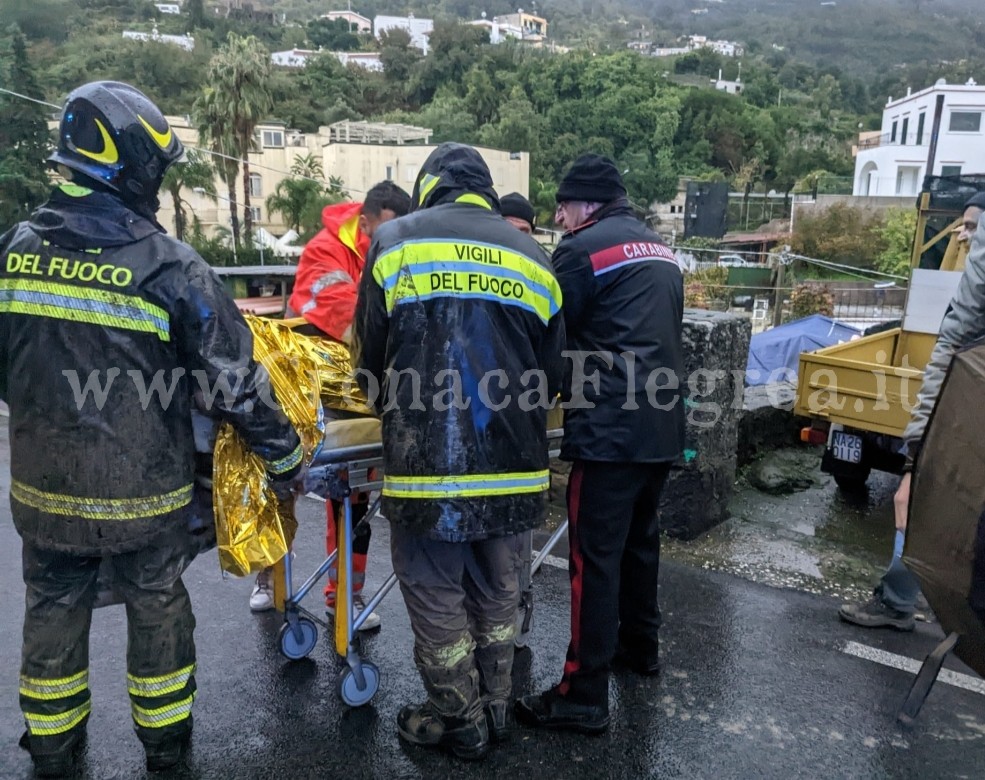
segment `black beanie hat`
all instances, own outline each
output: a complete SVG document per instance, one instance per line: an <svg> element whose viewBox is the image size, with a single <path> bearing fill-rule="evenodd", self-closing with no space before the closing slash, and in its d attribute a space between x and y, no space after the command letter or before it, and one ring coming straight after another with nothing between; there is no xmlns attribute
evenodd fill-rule
<svg viewBox="0 0 985 780"><path fill-rule="evenodd" d="M574 161L562 180L557 191L556 202L573 201L607 203L627 195L621 176L613 161L606 157L590 153L581 156Z"/></svg>
<svg viewBox="0 0 985 780"><path fill-rule="evenodd" d="M518 218L527 222L533 227L535 226L535 212L533 207L529 201L520 194L514 192L501 197L500 202L500 212L503 217L511 217Z"/></svg>
<svg viewBox="0 0 985 780"><path fill-rule="evenodd" d="M965 210L971 207L976 207L985 210L985 192L979 192L970 198L964 205L963 209Z"/></svg>

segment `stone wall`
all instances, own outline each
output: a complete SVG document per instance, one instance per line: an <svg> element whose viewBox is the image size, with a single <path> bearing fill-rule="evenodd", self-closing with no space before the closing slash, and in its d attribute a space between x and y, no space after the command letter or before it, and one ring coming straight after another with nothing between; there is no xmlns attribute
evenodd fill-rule
<svg viewBox="0 0 985 780"><path fill-rule="evenodd" d="M685 377L681 383L687 418L684 461L672 471L661 502L661 523L667 533L675 538L692 539L726 519L736 473L739 421L742 413L743 383L751 333L751 322L746 318L724 313L690 309L685 311L683 336Z"/></svg>

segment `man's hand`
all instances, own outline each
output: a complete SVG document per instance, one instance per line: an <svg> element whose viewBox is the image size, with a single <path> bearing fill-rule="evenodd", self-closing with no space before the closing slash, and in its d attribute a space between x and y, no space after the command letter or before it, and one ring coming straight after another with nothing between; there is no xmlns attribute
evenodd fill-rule
<svg viewBox="0 0 985 780"><path fill-rule="evenodd" d="M912 472L907 472L903 476L894 498L895 520L896 529L905 533L907 526L908 510Z"/></svg>

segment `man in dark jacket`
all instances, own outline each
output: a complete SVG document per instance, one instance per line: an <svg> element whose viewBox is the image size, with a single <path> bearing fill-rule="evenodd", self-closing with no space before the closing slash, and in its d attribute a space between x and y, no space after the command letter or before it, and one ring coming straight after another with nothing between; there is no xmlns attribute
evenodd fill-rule
<svg viewBox="0 0 985 780"><path fill-rule="evenodd" d="M300 468L302 453L297 435L271 397L267 374L252 360L252 334L213 272L192 249L166 236L154 217L159 186L167 168L182 156L182 145L159 110L138 90L117 82L92 82L72 92L66 101L52 163L66 181L32 217L0 237L0 397L10 406L11 510L22 540L26 603L19 701L28 727L22 745L31 751L38 776L55 777L71 772L91 708L88 674L89 630L101 560L109 559L128 613L127 680L136 732L145 747L148 770L162 770L179 763L191 732L195 679L194 618L181 575L192 554L187 538L193 506L194 449L191 396L215 397L204 411L233 425L267 464L270 474L288 481Z"/></svg>
<svg viewBox="0 0 985 780"><path fill-rule="evenodd" d="M658 500L671 464L682 454L685 414L677 392L683 369L681 339L683 303L682 275L673 254L660 238L633 217L619 172L609 159L591 154L576 159L557 190L558 216L566 231L552 259L562 289L571 371L566 377L564 435L560 457L573 462L567 493L570 552L569 570L572 587L571 638L560 684L540 695L523 697L516 705L518 719L528 725L598 733L608 728L608 668L618 648L622 659L635 671L649 675L658 672L658 631L661 620L657 600L659 552Z"/></svg>
<svg viewBox="0 0 985 780"><path fill-rule="evenodd" d="M425 705L405 707L398 716L399 735L412 744L442 747L463 758L478 758L487 753L490 729L494 739L506 737L518 591L515 535L543 523L549 479L545 413L561 383L563 335L560 292L549 261L537 244L502 220L488 168L474 148L444 143L430 155L416 181L410 215L381 226L375 235L361 283L354 325L355 354L364 387L382 411L384 468L383 513L391 522L392 556L415 636L415 659L429 697Z"/></svg>

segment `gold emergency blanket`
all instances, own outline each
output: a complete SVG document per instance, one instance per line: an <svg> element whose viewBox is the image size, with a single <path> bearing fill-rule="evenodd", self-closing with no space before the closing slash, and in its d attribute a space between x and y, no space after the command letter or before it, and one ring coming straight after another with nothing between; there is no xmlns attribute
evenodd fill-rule
<svg viewBox="0 0 985 780"><path fill-rule="evenodd" d="M224 424L218 434L214 451L213 496L220 567L231 574L242 576L257 572L279 561L289 551L297 526L292 501L280 503L271 487L263 460L251 451L229 424ZM324 430L324 419L320 398L322 391L322 371L317 361L315 350L304 342L311 340L295 333L281 322L255 317L246 317L254 336L254 358L266 368L277 399L301 439L305 464L309 464L321 443Z"/></svg>

